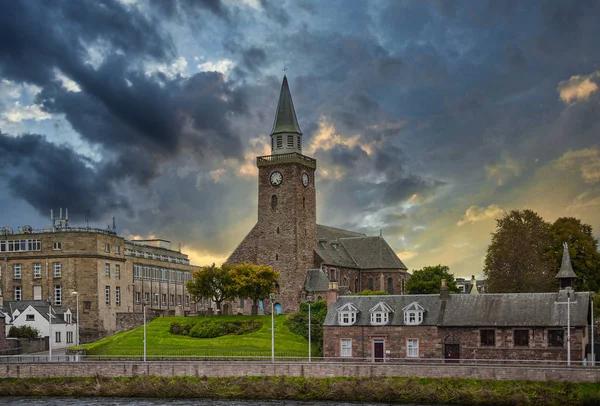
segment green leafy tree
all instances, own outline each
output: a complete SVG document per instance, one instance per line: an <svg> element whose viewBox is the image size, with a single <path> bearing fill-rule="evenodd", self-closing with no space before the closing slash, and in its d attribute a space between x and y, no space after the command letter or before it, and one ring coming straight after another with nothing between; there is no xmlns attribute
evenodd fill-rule
<svg viewBox="0 0 600 406"><path fill-rule="evenodd" d="M275 286L280 272L274 271L271 267L264 265L258 265L246 263L234 265L231 269L231 278L236 292L236 296L243 298L248 298L253 301L252 308L252 315L258 314L258 301L268 298L270 293L276 293Z"/></svg>
<svg viewBox="0 0 600 406"><path fill-rule="evenodd" d="M389 295L389 293L385 291L372 291L367 289L353 294L350 296L363 296L382 295Z"/></svg>
<svg viewBox="0 0 600 406"><path fill-rule="evenodd" d="M236 290L232 278L232 274L230 266L226 265L217 268L214 263L210 266L205 266L197 270L192 272L192 279L186 282L186 287L191 296L197 301L203 298L211 298L216 304L219 311L221 310L221 304L226 300L230 300L236 297Z"/></svg>
<svg viewBox="0 0 600 406"><path fill-rule="evenodd" d="M323 346L323 325L327 312L327 301L323 300L311 304L311 343L320 356L322 356ZM285 323L293 333L300 335L308 339L308 305L306 302L302 302L298 312L289 315L286 320Z"/></svg>
<svg viewBox="0 0 600 406"><path fill-rule="evenodd" d="M555 272L559 271L563 253L563 242L567 242L572 266L574 271L578 277L575 281L575 289L581 291L592 291L597 292L600 288L600 253L598 250L598 239L594 238L592 227L578 219L570 217L564 217L556 220L551 226L552 245L549 251L549 255L553 260Z"/></svg>
<svg viewBox="0 0 600 406"><path fill-rule="evenodd" d="M406 290L408 294L430 294L439 293L442 283L442 279L445 279L451 293L457 293L461 290L457 287L454 275L449 273L449 267L440 265L435 266L426 266L421 269L413 271L406 284Z"/></svg>
<svg viewBox="0 0 600 406"><path fill-rule="evenodd" d="M538 214L531 210L513 210L505 214L502 218L497 220L496 230L492 235L492 240L487 250L484 268L484 274L487 280L486 285L486 290L491 293L498 292L544 292L553 291L559 287L555 277L558 270L552 257L549 252L552 242L551 225L543 220Z"/></svg>

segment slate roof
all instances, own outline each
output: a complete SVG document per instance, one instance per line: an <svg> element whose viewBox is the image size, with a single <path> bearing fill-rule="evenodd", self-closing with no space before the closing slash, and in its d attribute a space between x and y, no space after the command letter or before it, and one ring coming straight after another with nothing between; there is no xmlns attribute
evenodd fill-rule
<svg viewBox="0 0 600 406"><path fill-rule="evenodd" d="M317 232L318 242L315 250L324 263L331 265L365 270L374 269L398 269L407 270L407 268L398 257L396 254L382 237L369 237L364 234L336 228L321 225L317 225Z"/></svg>
<svg viewBox="0 0 600 406"><path fill-rule="evenodd" d="M19 310L20 315L31 305L43 318L47 320L49 307L47 302L42 300L30 300L16 301L4 301L3 307L3 311L12 318L15 310ZM64 317L65 309L53 305L52 307L53 315L52 324L65 324ZM75 319L74 315L72 319Z"/></svg>
<svg viewBox="0 0 600 406"><path fill-rule="evenodd" d="M329 287L329 280L322 269L309 269L305 281L304 290L308 292L308 291L317 292L323 292L328 291Z"/></svg>
<svg viewBox="0 0 600 406"><path fill-rule="evenodd" d="M271 135L282 133L294 133L302 135L297 119L293 103L286 76L284 75L274 122Z"/></svg>
<svg viewBox="0 0 600 406"><path fill-rule="evenodd" d="M562 279L566 279L577 278L577 276L573 270L568 249L568 246L565 242L563 245L563 255L560 269L556 276L556 278Z"/></svg>
<svg viewBox="0 0 600 406"><path fill-rule="evenodd" d="M555 293L519 293L470 295L452 294L445 303L437 295L343 296L330 306L324 324L330 326L337 326L337 309L348 303L352 303L360 310L355 325L370 326L369 310L379 302L384 302L394 310L388 325L395 326L404 325L402 308L415 301L426 309L422 325L436 325L440 327L550 327L565 327L567 323L567 293L563 290ZM586 326L590 299L590 292L578 292L571 295L571 309L570 322L572 326Z"/></svg>

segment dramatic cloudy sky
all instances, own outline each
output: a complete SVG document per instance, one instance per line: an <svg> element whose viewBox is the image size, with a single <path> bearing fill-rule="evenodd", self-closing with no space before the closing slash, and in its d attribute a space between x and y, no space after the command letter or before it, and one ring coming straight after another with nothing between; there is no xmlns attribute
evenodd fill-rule
<svg viewBox="0 0 600 406"><path fill-rule="evenodd" d="M256 222L257 202L256 156L270 153L268 141L285 64L303 136L304 154L317 158L318 223L384 236L411 270L442 263L458 276L481 275L484 255L497 217L507 210L531 208L550 222L561 216L576 216L600 231L600 1L478 1L224 0L0 1L0 226L49 226L49 208L69 207L71 225L83 224L88 209L92 225L104 228L114 215L119 234L129 237L161 237L181 244L196 265L223 261Z"/></svg>

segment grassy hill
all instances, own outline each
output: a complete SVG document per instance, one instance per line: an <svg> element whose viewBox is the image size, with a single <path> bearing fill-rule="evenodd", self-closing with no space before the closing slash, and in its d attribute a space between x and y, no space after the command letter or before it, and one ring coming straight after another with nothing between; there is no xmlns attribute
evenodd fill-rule
<svg viewBox="0 0 600 406"><path fill-rule="evenodd" d="M224 336L215 338L193 338L169 333L170 324L174 321L182 322L202 319L202 317L168 317L155 319L147 324L147 359L166 357L190 357L213 358L223 357L250 358L271 358L271 316L209 316L213 319L232 320L256 319L262 322L262 327L257 331L249 334ZM143 356L143 326L105 338L96 342L80 346L87 350L87 355L104 356L139 357ZM289 331L288 327L284 325L286 315L275 316L275 357L303 358L308 356L308 343L306 339ZM313 346L313 356L317 355Z"/></svg>

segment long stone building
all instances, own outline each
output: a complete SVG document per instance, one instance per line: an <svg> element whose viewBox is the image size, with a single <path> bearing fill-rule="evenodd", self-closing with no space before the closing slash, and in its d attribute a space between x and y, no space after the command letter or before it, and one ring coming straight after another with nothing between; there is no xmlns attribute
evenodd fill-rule
<svg viewBox="0 0 600 406"><path fill-rule="evenodd" d="M366 289L387 291L392 294L402 294L408 277L407 268L381 236L371 237L361 233L319 225L316 221L316 177L317 163L315 159L302 154L302 134L296 115L287 79L284 75L271 134L271 155L257 157L256 162L258 169L258 222L229 257L226 263L233 264L244 262L268 265L281 272L275 306L277 310L285 313L295 311L308 292L324 299L330 290L350 291L354 292ZM243 311L249 311L249 304Z"/></svg>
<svg viewBox="0 0 600 406"><path fill-rule="evenodd" d="M61 218L58 224L42 230L35 230L28 226L21 227L17 232L5 227L0 236L0 264L1 286L0 297L6 300L50 300L53 305L74 310L79 297L80 327L80 343L89 342L116 332L119 315L142 313L144 303L153 314L184 314L197 310L185 288L185 282L191 278L192 266L186 254L170 249L170 242L163 240L128 240L118 235L114 229L104 229L70 227L67 220Z"/></svg>

